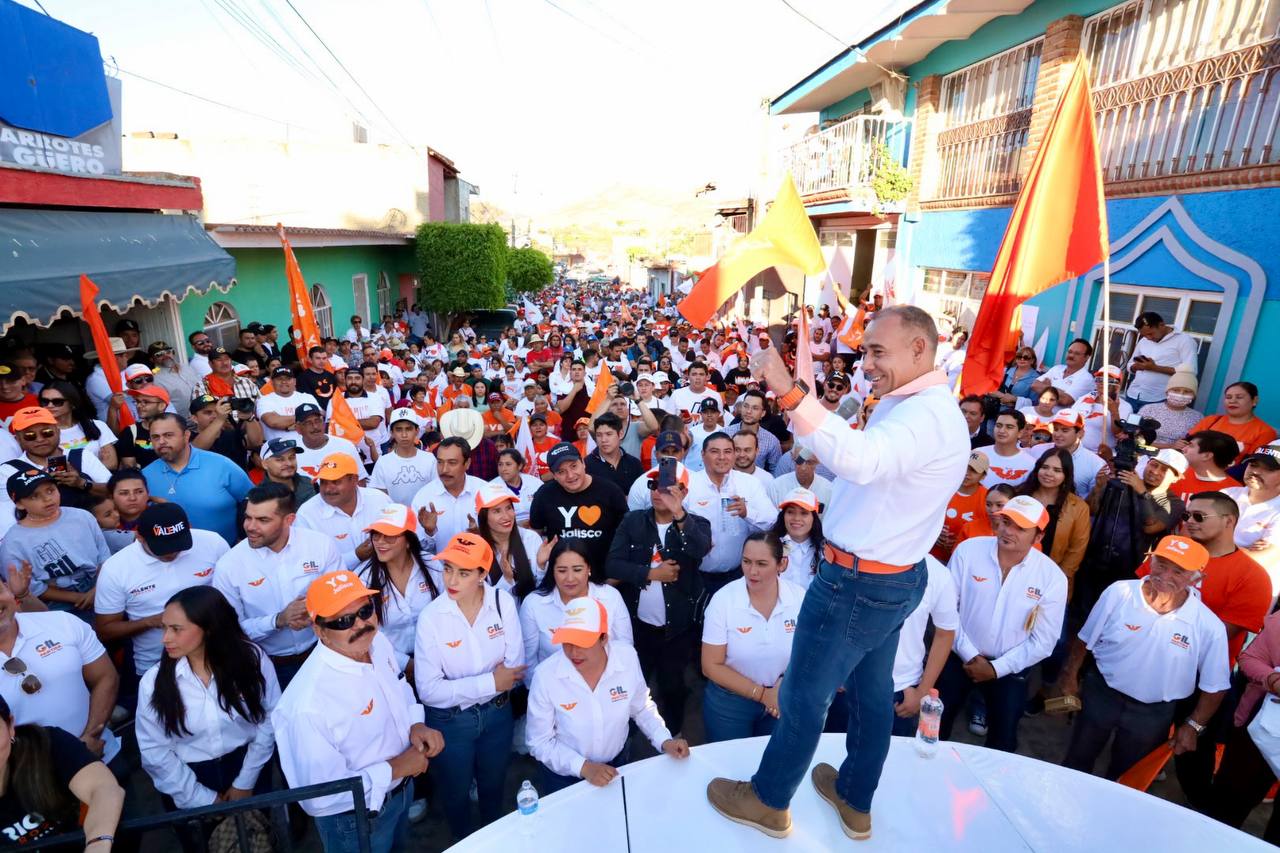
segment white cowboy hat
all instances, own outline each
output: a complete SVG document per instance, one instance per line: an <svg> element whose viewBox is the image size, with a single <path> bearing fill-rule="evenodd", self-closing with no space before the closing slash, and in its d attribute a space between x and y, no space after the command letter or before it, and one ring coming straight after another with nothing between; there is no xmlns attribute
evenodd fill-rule
<svg viewBox="0 0 1280 853"><path fill-rule="evenodd" d="M138 347L130 348L125 345L122 338L113 336L108 338L113 354L118 355L126 354L141 351ZM98 353L95 348L88 348L85 353L84 358L89 359L98 359Z"/></svg>
<svg viewBox="0 0 1280 853"><path fill-rule="evenodd" d="M477 447L484 436L485 427L482 414L474 409L462 409L451 409L440 418L439 427L443 437L459 437L464 439L473 450Z"/></svg>

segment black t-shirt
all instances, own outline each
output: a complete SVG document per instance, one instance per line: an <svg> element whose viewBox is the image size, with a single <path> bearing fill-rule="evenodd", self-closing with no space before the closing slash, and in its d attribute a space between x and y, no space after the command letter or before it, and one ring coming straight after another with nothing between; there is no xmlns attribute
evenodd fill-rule
<svg viewBox="0 0 1280 853"><path fill-rule="evenodd" d="M615 484L626 496L635 480L639 478L644 472L640 462L637 458L623 451L617 469L602 458L598 450L593 450L586 459L587 472L594 477L598 476Z"/></svg>
<svg viewBox="0 0 1280 853"><path fill-rule="evenodd" d="M116 446L118 457L122 459L131 457L137 460L137 468L143 468L158 457L152 448L148 427L141 423L136 423L120 432Z"/></svg>
<svg viewBox="0 0 1280 853"><path fill-rule="evenodd" d="M75 816L62 820L49 820L37 813L30 811L21 804L11 780L4 793L0 797L0 847L31 844L38 839L72 831L76 826ZM63 787L68 787L72 779L85 767L97 761L81 741L62 729L51 727L42 727L49 739L50 756L58 783ZM69 845L65 848L44 848L51 850L59 849L78 850L82 845Z"/></svg>
<svg viewBox="0 0 1280 853"><path fill-rule="evenodd" d="M309 368L300 374L297 379L297 390L313 395L320 403L322 408L326 407L334 392L336 386L333 374L326 371L317 371Z"/></svg>
<svg viewBox="0 0 1280 853"><path fill-rule="evenodd" d="M236 348L231 354L233 361L243 364L247 364L250 358L257 360L259 356L255 349Z"/></svg>
<svg viewBox="0 0 1280 853"><path fill-rule="evenodd" d="M762 418L760 425L775 436L780 443L784 443L792 438L792 435L785 419L780 415L769 413Z"/></svg>
<svg viewBox="0 0 1280 853"><path fill-rule="evenodd" d="M744 387L752 381L750 370L744 367L739 365L730 370L725 374L724 379L725 383Z"/></svg>
<svg viewBox="0 0 1280 853"><path fill-rule="evenodd" d="M557 535L563 540L578 540L589 549L592 571L592 579L602 581L605 576L605 560L616 529L627 510L625 494L614 484L600 477L593 476L591 484L581 492L569 493L553 480L543 484L534 495L530 510L529 522L531 528L541 533L548 540Z"/></svg>

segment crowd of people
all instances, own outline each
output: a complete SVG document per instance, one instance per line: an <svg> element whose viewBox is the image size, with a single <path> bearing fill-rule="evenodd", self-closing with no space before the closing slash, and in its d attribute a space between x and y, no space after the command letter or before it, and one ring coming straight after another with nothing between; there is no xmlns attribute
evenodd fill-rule
<svg viewBox="0 0 1280 853"><path fill-rule="evenodd" d="M456 840L513 808L504 790L514 752L538 761L543 795L577 781L607 786L635 747L631 722L657 753L685 759L691 713L708 742L770 734L784 725L806 737L870 724L913 736L923 698L937 691L945 739L959 723L994 749L1015 751L1024 716L1074 712L1064 765L1090 773L1110 745L1104 775L1113 780L1172 737L1176 775L1190 807L1238 827L1276 779L1247 728L1268 695L1280 697L1280 624L1271 613L1280 589L1280 443L1256 411L1260 390L1246 380L1225 387L1218 413L1197 412L1197 343L1150 312L1137 319L1138 344L1125 364L1099 365L1088 340L1071 341L1062 365L1041 365L1033 348L1020 348L996 392L960 396L966 332L939 342L934 321L918 309L867 302L853 319L810 308L779 331L737 323L695 330L670 307L619 288L557 284L520 309L513 325L488 338L465 319L438 331L415 305L302 352L273 325L248 324L230 352L196 330L184 355L123 319L112 330L113 365L65 344L11 345L0 353L1 452L0 663L0 819L7 844L26 844L81 825L91 853L133 843L115 828L141 795L129 770L140 765L169 811L354 777L362 780L374 851L398 850L434 800ZM839 616L841 572L883 573L882 625L849 628L896 638L884 655L869 640L867 661L828 653L800 612L819 597ZM715 780L707 795L721 812L779 836L791 829L786 805L801 778L773 740L752 783ZM853 837L865 837L883 751L812 776ZM301 803L326 851L356 850L356 810L346 792ZM940 462L906 472L895 460L927 447ZM917 589L893 592L895 573L922 564ZM802 386L788 373L807 348L816 374ZM923 366L894 382L895 346ZM198 829L182 829L183 847L199 847ZM1280 844L1280 820L1271 820L1265 838ZM113 392L105 371L119 371L124 391Z"/></svg>

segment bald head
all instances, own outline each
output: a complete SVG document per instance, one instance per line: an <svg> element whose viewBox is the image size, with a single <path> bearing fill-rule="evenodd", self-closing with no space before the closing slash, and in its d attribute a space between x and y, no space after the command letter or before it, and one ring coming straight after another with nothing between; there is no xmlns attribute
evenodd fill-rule
<svg viewBox="0 0 1280 853"><path fill-rule="evenodd" d="M866 354L863 361L864 374L871 383L873 393L879 398L909 383L933 370L937 345L937 331L935 323L928 313L917 307L903 305L879 310L864 335L863 344Z"/></svg>

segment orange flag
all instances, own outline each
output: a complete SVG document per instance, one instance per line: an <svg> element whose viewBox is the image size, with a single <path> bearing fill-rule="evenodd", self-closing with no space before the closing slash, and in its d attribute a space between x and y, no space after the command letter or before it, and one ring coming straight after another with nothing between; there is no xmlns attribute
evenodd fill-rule
<svg viewBox="0 0 1280 853"><path fill-rule="evenodd" d="M723 304L740 291L749 279L766 269L778 266L796 267L810 275L816 275L826 268L817 236L789 173L773 203L757 227L732 245L723 257L700 275L688 294L678 305L679 312L696 328L704 328Z"/></svg>
<svg viewBox="0 0 1280 853"><path fill-rule="evenodd" d="M100 289L83 273L80 277L80 293L82 318L89 327L94 346L107 381L112 393L122 393L124 387L121 372L117 367L116 359L96 301ZM118 414L119 427L126 427L135 424L136 420L129 406L122 406Z"/></svg>
<svg viewBox="0 0 1280 853"><path fill-rule="evenodd" d="M854 351L860 348L865 330L865 321L866 313L865 309L860 307L856 313L851 316L847 313L843 322L837 331L837 339Z"/></svg>
<svg viewBox="0 0 1280 853"><path fill-rule="evenodd" d="M1107 221L1096 130L1089 89L1087 60L1081 56L1051 119L1013 209L969 340L962 378L964 394L984 394L999 388L1006 366L1013 355L1015 309L1027 299L1063 281L1082 275L1108 257Z"/></svg>
<svg viewBox="0 0 1280 853"><path fill-rule="evenodd" d="M329 434L346 439L357 445L364 440L365 434L349 404L346 402L344 393L338 389L333 392L330 404L330 411Z"/></svg>
<svg viewBox="0 0 1280 853"><path fill-rule="evenodd" d="M607 365L602 363L600 372L595 384L594 390L587 405L588 415L593 415L606 398L608 389L615 382L614 378Z"/></svg>
<svg viewBox="0 0 1280 853"><path fill-rule="evenodd" d="M620 308L620 316L621 322L628 324L634 324L634 320L630 311L626 303L622 301Z"/></svg>
<svg viewBox="0 0 1280 853"><path fill-rule="evenodd" d="M1117 782L1140 791L1147 791L1150 786L1172 756L1172 741L1161 744L1118 777Z"/></svg>
<svg viewBox="0 0 1280 853"><path fill-rule="evenodd" d="M282 225L278 223L277 227L284 253L286 274L290 296L293 333L293 339L300 361L303 365L307 364L309 352L312 347L321 346L321 339L308 289ZM333 370L326 365L326 369Z"/></svg>

